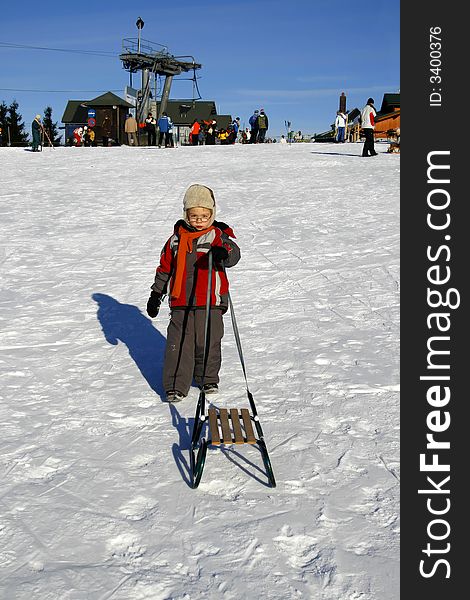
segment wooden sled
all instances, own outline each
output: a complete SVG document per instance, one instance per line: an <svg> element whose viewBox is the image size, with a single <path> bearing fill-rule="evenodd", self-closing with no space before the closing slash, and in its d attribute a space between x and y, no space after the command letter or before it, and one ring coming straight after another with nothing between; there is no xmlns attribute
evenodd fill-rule
<svg viewBox="0 0 470 600"><path fill-rule="evenodd" d="M245 408L209 408L207 416L205 412L205 393L201 391L196 409L195 422L191 444L191 465L192 487L197 488L202 477L208 446L218 447L230 445L256 445L261 453L267 476L271 487L276 487L276 483L264 437L251 393L247 392L252 410ZM207 440L203 436L204 428L209 436Z"/></svg>

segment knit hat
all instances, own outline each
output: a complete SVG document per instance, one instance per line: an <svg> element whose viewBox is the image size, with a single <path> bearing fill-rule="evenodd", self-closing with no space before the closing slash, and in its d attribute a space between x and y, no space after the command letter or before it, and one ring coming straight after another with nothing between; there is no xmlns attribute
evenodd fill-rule
<svg viewBox="0 0 470 600"><path fill-rule="evenodd" d="M183 201L184 214L183 215L184 220L188 223L187 212L189 209L199 207L209 209L212 213L207 225L208 228L215 220L216 210L215 199L213 191L209 187L199 184L194 184L189 187L185 193Z"/></svg>

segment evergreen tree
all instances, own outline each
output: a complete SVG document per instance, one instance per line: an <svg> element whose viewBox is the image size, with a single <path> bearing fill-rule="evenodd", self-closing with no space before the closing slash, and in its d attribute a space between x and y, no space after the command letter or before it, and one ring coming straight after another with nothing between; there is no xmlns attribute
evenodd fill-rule
<svg viewBox="0 0 470 600"><path fill-rule="evenodd" d="M61 139L61 135L58 130L58 125L56 121L55 124L52 120L52 107L47 106L44 111L43 125L50 139L54 146L60 145ZM44 144L47 145L48 141L46 137Z"/></svg>
<svg viewBox="0 0 470 600"><path fill-rule="evenodd" d="M8 140L7 121L8 107L4 101L0 105L0 127L1 131L2 139L3 140L1 145L7 145Z"/></svg>
<svg viewBox="0 0 470 600"><path fill-rule="evenodd" d="M22 121L22 117L18 110L19 104L14 100L8 108L7 124L10 128L10 138L12 146L22 146L28 144L28 135L25 130L25 125Z"/></svg>

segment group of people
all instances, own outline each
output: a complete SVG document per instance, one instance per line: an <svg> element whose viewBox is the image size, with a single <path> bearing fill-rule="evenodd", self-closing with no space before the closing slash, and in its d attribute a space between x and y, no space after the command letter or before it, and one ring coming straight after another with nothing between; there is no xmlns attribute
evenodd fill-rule
<svg viewBox="0 0 470 600"><path fill-rule="evenodd" d="M264 143L266 138L266 134L269 126L269 121L267 116L263 108L259 110L255 110L253 114L249 119L250 131L249 143Z"/></svg>
<svg viewBox="0 0 470 600"><path fill-rule="evenodd" d="M157 127L159 132L158 142L158 146L160 149L163 143L165 147L174 147L173 132L173 123L165 111L158 120L158 122L150 111L145 121L145 129L147 133L148 141L148 146L157 146ZM137 131L137 123L135 123L135 131ZM131 118L135 121L134 117L129 117Z"/></svg>
<svg viewBox="0 0 470 600"><path fill-rule="evenodd" d="M86 125L83 127L79 127L73 130L73 141L74 145L78 147L82 146L90 147L94 147L97 145L96 140L96 136L95 132L93 128ZM108 145L107 143L105 144L102 145Z"/></svg>
<svg viewBox="0 0 470 600"><path fill-rule="evenodd" d="M250 127L242 130L240 126L240 117L237 117L225 128L218 129L216 120L194 120L191 126L189 136L189 141L190 145L214 145L217 139L221 145L234 144L237 140L241 143L263 143L267 142L266 135L269 125L269 120L263 108L255 110L249 121Z"/></svg>
<svg viewBox="0 0 470 600"><path fill-rule="evenodd" d="M236 140L242 143L264 143L273 140L265 139L269 124L268 118L263 108L255 111L249 120L250 128L241 131L240 122L240 117L236 117L228 126L218 129L216 119L202 120L194 119L189 130L189 144L194 146L201 145L214 145L218 143L224 145L235 144ZM157 120L150 111L142 125L147 135L147 146L174 147L175 143L173 136L173 123L165 111ZM73 136L69 143L75 146L96 146L95 133L91 127L86 125L77 127L73 132ZM124 129L128 146L139 146L139 125L135 117L130 112L126 117ZM108 146L111 139L111 120L107 115L101 124L102 142L103 146Z"/></svg>
<svg viewBox="0 0 470 600"><path fill-rule="evenodd" d="M189 144L194 146L201 145L215 145L217 139L221 145L234 144L237 140L240 128L240 117L236 117L226 128L217 129L217 121L213 119L198 121L196 118L191 125L189 135Z"/></svg>
<svg viewBox="0 0 470 600"><path fill-rule="evenodd" d="M97 142L96 133L93 127L86 125L80 126L74 129L71 139L67 141L71 145L78 147L84 146L91 147L97 147ZM112 123L110 117L106 115L101 125L101 138L103 147L108 147L111 141L112 127Z"/></svg>

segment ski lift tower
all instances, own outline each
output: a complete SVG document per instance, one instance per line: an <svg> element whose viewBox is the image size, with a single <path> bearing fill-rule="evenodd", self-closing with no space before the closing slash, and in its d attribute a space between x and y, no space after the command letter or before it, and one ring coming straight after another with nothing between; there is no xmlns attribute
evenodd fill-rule
<svg viewBox="0 0 470 600"><path fill-rule="evenodd" d="M150 74L164 76L165 78L160 105L160 109L157 119L166 109L173 77L185 72L193 72L192 82L196 83L196 69L200 69L202 65L196 62L193 56L174 56L170 54L166 46L141 39L141 31L145 22L139 17L136 22L138 30L138 38L129 38L123 39L120 59L123 64L123 68L131 74L141 71L142 75L141 91L138 95L136 119L139 123L144 121L149 111L151 93L150 84Z"/></svg>

